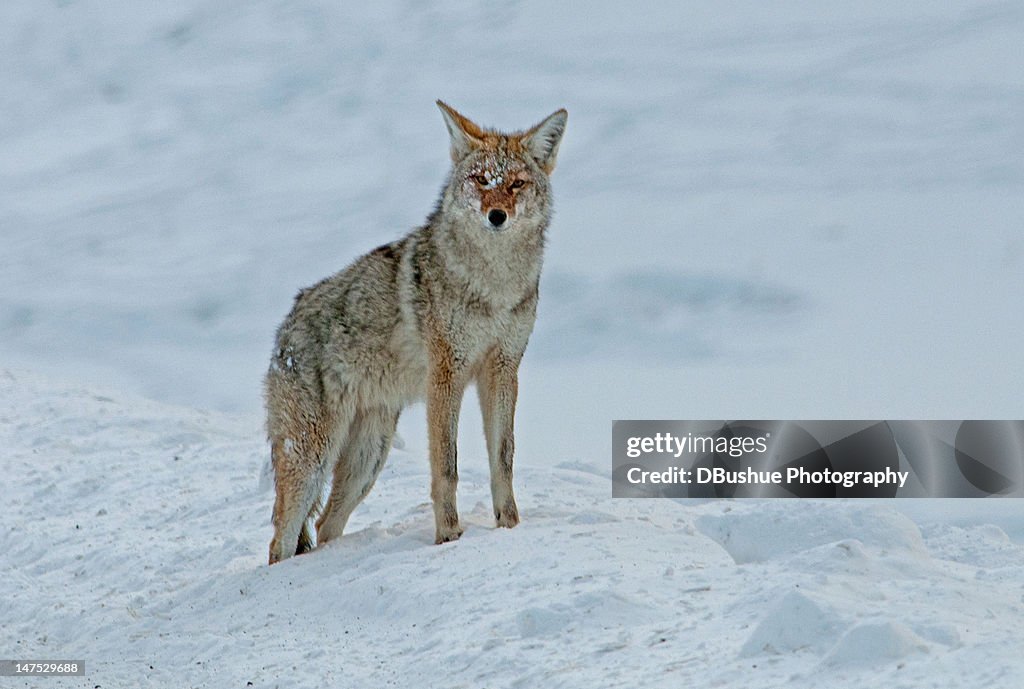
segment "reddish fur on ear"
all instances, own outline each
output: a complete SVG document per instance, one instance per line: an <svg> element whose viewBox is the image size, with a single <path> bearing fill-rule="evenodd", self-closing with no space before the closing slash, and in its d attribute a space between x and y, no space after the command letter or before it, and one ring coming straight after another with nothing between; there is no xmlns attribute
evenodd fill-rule
<svg viewBox="0 0 1024 689"><path fill-rule="evenodd" d="M463 133L472 138L477 139L483 139L485 135L483 129L450 106L438 99L436 102L437 106L456 123Z"/></svg>
<svg viewBox="0 0 1024 689"><path fill-rule="evenodd" d="M442 112L450 137L451 149L451 156L453 160L457 161L474 149L480 148L487 133L480 127L439 99L436 103Z"/></svg>
<svg viewBox="0 0 1024 689"><path fill-rule="evenodd" d="M555 167L558 150L565 128L568 114L565 109L560 109L520 136L521 143L541 166L547 174L551 174Z"/></svg>

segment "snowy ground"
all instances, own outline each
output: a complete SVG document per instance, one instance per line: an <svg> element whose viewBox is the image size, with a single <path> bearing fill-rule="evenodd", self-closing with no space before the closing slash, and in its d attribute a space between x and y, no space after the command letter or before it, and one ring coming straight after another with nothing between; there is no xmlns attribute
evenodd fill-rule
<svg viewBox="0 0 1024 689"><path fill-rule="evenodd" d="M605 462L529 465L518 474L524 523L513 531L493 529L484 461L464 462L460 492L467 533L457 544L434 547L431 511L424 499L428 473L421 446L394 452L376 490L354 517L349 536L337 544L271 568L264 565L271 494L255 490L265 450L256 432L238 419L48 383L29 374L0 372L0 443L5 447L0 472L17 480L0 519L0 592L6 605L2 644L9 656L85 658L88 679L47 680L46 686L157 687L493 687L823 686L838 687L1016 687L1024 670L1019 650L1024 642L1024 549L998 527L916 523L884 504L765 501L680 504L666 500L611 500Z"/></svg>
<svg viewBox="0 0 1024 689"><path fill-rule="evenodd" d="M1014 2L704 3L588 3L588 9L543 2L370 3L356 8L328 0L164 3L9 0L0 4L0 464L9 506L0 513L1 657L82 657L90 669L88 683L47 680L45 686L128 687L599 686L1020 687L1024 511L1015 501L906 501L883 503L611 501L609 478L612 418L1022 418L1024 259L1024 8ZM271 495L257 489L263 459L259 388L273 333L296 291L424 220L447 168L446 135L433 101L440 96L483 124L522 128L563 105L571 114L554 181L557 200L537 328L523 368L517 442L521 528L498 532L490 527L484 455L473 404L463 417L460 505L471 528L457 545L434 548L431 541L422 407L405 414L404 441L342 543L274 568L264 567Z"/></svg>

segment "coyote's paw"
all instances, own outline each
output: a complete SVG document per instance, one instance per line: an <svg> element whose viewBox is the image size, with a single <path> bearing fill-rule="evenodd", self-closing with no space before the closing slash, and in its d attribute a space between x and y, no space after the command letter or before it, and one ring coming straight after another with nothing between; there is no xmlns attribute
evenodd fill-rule
<svg viewBox="0 0 1024 689"><path fill-rule="evenodd" d="M496 519L496 523L499 528L513 528L519 524L520 519L517 507L514 502L510 501L503 507L495 512Z"/></svg>
<svg viewBox="0 0 1024 689"><path fill-rule="evenodd" d="M464 532L464 529L457 523L453 526L449 526L442 528L438 528L436 532L435 544L441 544L453 541L458 540Z"/></svg>

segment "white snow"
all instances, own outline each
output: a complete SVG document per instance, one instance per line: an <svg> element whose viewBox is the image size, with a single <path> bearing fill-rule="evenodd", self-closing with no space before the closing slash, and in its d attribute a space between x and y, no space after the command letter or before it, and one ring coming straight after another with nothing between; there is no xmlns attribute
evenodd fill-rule
<svg viewBox="0 0 1024 689"><path fill-rule="evenodd" d="M0 372L0 472L12 478L0 524L0 593L6 608L0 645L17 658L63 657L86 660L87 680L47 680L46 686L159 687L486 686L757 686L834 687L903 686L1013 687L1024 667L1017 651L1024 642L1024 549L996 527L917 526L888 505L852 502L612 500L603 465L524 463L517 476L524 523L512 531L493 528L486 462L476 456L463 463L459 492L467 533L455 544L434 547L424 444L393 452L381 478L340 542L269 568L265 564L272 494L256 489L266 450L254 420L48 382L31 373Z"/></svg>
<svg viewBox="0 0 1024 689"><path fill-rule="evenodd" d="M849 630L824 660L825 665L870 665L892 663L915 653L928 653L930 649L926 642L904 625L886 620L860 623Z"/></svg>
<svg viewBox="0 0 1024 689"><path fill-rule="evenodd" d="M905 552L922 552L923 548L918 527L906 517L893 511L891 506L853 504L849 509L837 513L829 502L808 502L795 512L790 500L780 500L758 505L754 510L739 507L724 514L703 516L697 523L701 532L719 543L737 563L757 562L827 544L841 543L849 538L880 549L895 549Z"/></svg>
<svg viewBox="0 0 1024 689"><path fill-rule="evenodd" d="M0 4L0 459L7 505L0 513L0 657L85 659L87 680L6 680L11 686L166 687L548 687L1019 687L1023 678L1024 512L1015 500L847 502L611 500L610 421L621 418L1021 418L1024 276L1024 8L1005 2L716 3L566 4L541 2L353 5L322 0L255 0L245 3L10 0ZM524 521L513 531L492 529L486 461L475 402L466 402L460 440L460 506L469 529L457 544L433 547L423 408L409 409L384 474L339 543L271 568L265 566L271 504L259 391L277 327L297 292L424 220L448 169L448 141L435 99L440 97L483 126L522 129L563 105L571 114L553 180L557 210L546 255L539 320L521 374L516 484Z"/></svg>

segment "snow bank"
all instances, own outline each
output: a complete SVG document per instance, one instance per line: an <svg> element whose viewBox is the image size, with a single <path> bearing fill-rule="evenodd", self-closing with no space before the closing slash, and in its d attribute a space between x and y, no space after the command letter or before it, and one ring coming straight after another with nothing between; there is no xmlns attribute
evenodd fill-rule
<svg viewBox="0 0 1024 689"><path fill-rule="evenodd" d="M1005 687L1024 670L1020 656L1024 550L990 527L917 526L890 510L840 502L680 503L667 500L611 500L609 478L580 462L523 465L516 475L524 522L515 530L496 530L490 516L486 460L471 451L461 457L460 499L467 532L458 543L434 547L423 438L407 437L409 450L394 450L375 491L353 516L349 533L337 543L270 568L265 563L272 496L257 489L266 451L258 419L202 412L53 383L26 373L0 372L0 471L16 483L0 516L0 596L6 604L0 644L18 658L82 658L88 669L85 681L47 680L47 686L219 687L432 686L677 687L681 685L821 687L822 676L835 688L898 684L921 687L938 676L960 687ZM979 535L999 543L998 551L977 546ZM753 542L775 539L775 547L755 548Z"/></svg>
<svg viewBox="0 0 1024 689"><path fill-rule="evenodd" d="M835 643L842 628L840 617L833 611L799 591L790 591L767 610L765 616L741 648L740 655L746 657L762 654L786 654L805 650L821 654Z"/></svg>
<svg viewBox="0 0 1024 689"><path fill-rule="evenodd" d="M867 665L891 663L915 653L927 653L929 649L924 640L900 623L882 620L878 621L860 623L848 631L824 660L825 665Z"/></svg>
<svg viewBox="0 0 1024 689"><path fill-rule="evenodd" d="M802 501L799 509L793 510L793 500L772 500L755 506L743 504L722 514L703 516L697 524L700 531L720 544L737 563L757 562L785 556L817 546L850 539L880 550L902 550L914 553L924 553L924 547L919 529L911 520L888 506L860 506L855 503L837 514L833 503Z"/></svg>

